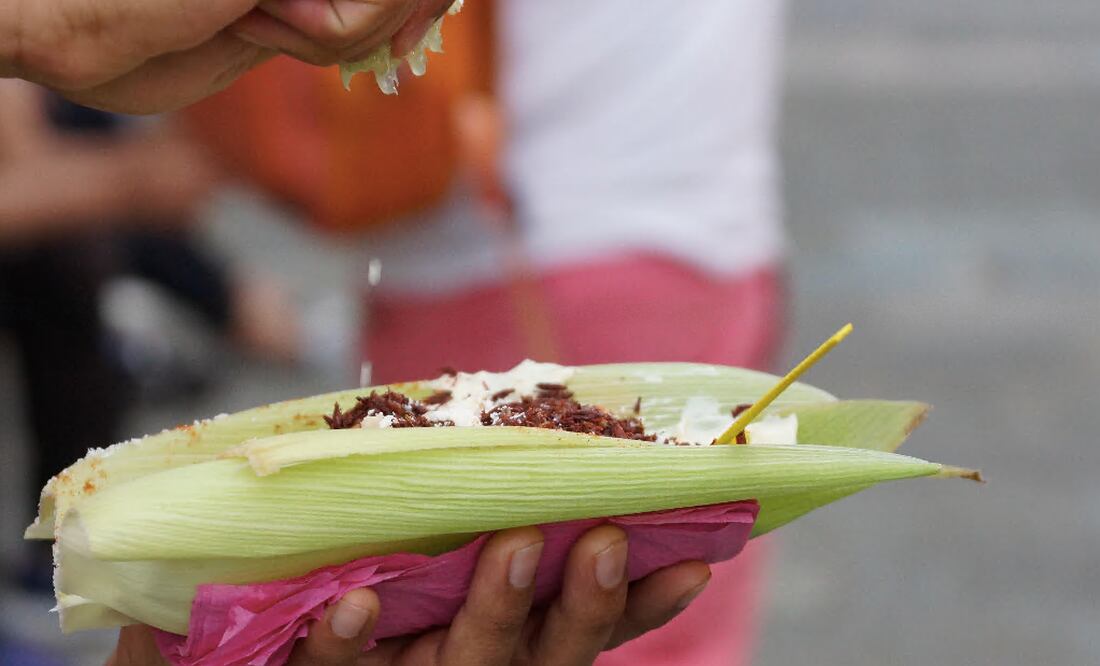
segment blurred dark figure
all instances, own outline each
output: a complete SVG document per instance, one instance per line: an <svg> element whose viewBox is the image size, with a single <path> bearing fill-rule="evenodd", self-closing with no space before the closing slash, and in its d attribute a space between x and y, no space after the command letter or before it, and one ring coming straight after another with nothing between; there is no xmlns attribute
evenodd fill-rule
<svg viewBox="0 0 1100 666"><path fill-rule="evenodd" d="M34 444L31 485L35 493L53 475L92 447L115 441L130 391L127 379L113 358L99 305L101 289L108 278L126 264L155 269L151 262L140 258L143 244L171 243L186 248L186 243L168 239L184 232L176 230L208 193L214 179L197 152L167 137L120 138L121 120L111 115L74 106L31 87L8 82L0 94L0 325L12 335L21 365L26 416ZM201 290L212 317L225 319L225 288L218 268L204 261ZM169 234L159 241L152 231L117 235L116 229L147 227Z"/></svg>
<svg viewBox="0 0 1100 666"><path fill-rule="evenodd" d="M33 444L30 488L35 497L48 479L92 448L119 440L121 421L136 394L141 368L122 364L120 346L104 320L100 301L105 284L121 275L137 277L162 287L213 327L266 356L289 358L293 353L292 339L264 334L272 328L294 328L285 318L286 304L266 285L239 284L231 278L224 263L212 257L196 242L191 224L217 183L217 175L202 152L167 126L131 129L121 117L80 107L25 84L0 81L0 329L13 339L21 366L24 408ZM194 380L181 365L171 376L175 384ZM47 586L48 580L30 581L33 588ZM34 568L42 578L48 571Z"/></svg>

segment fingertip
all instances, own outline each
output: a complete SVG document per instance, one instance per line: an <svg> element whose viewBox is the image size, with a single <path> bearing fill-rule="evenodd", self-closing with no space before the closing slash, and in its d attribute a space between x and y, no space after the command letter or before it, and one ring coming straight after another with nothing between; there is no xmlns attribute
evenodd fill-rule
<svg viewBox="0 0 1100 666"><path fill-rule="evenodd" d="M617 526L609 524L605 524L594 528L584 534L574 547L590 554L600 553L621 543L625 544L628 540L628 536L624 530Z"/></svg>
<svg viewBox="0 0 1100 666"><path fill-rule="evenodd" d="M342 639L348 640L357 638L366 639L373 630L374 624L379 614L380 602L375 592L367 587L350 591L341 598L332 611L328 621L333 634Z"/></svg>
<svg viewBox="0 0 1100 666"><path fill-rule="evenodd" d="M536 527L528 527L512 528L495 533L489 540L486 545L487 550L512 553L534 545L543 543L544 539L542 532Z"/></svg>
<svg viewBox="0 0 1100 666"><path fill-rule="evenodd" d="M707 563L701 561L683 562L679 566L683 571L684 587L688 589L677 601L674 607L676 613L683 611L699 596L704 592L710 581L712 574L710 567Z"/></svg>
<svg viewBox="0 0 1100 666"><path fill-rule="evenodd" d="M369 587L360 588L354 589L346 593L342 599L349 600L360 605L365 605L377 602L378 598L376 593Z"/></svg>
<svg viewBox="0 0 1100 666"><path fill-rule="evenodd" d="M628 546L626 537L612 541L606 548L596 553L593 572L596 580L600 587L607 591L613 591L625 583L628 553Z"/></svg>
<svg viewBox="0 0 1100 666"><path fill-rule="evenodd" d="M711 566L706 562L698 560L684 562L674 565L683 569L686 579L694 577L698 583L708 583L712 575Z"/></svg>
<svg viewBox="0 0 1100 666"><path fill-rule="evenodd" d="M376 617L380 608L380 600L376 592L370 588L360 588L349 591L341 600L341 602L350 604L360 608L368 610Z"/></svg>

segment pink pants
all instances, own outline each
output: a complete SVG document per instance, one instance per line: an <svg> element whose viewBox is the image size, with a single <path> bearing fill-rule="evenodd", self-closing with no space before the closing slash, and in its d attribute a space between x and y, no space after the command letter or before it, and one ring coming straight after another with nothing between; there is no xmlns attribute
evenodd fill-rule
<svg viewBox="0 0 1100 666"><path fill-rule="evenodd" d="M570 365L642 361L688 361L717 363L764 369L770 366L782 332L782 286L775 270L764 270L734 278L716 278L665 258L633 255L627 257L555 270L538 279L536 287L558 357L550 360ZM502 286L489 286L439 298L376 295L366 342L374 368L374 384L435 376L446 365L462 370L506 370L530 355L513 292ZM750 662L763 560L760 544L753 542L736 560L715 566L709 587L687 610L669 624L600 657L599 666L653 665L732 666Z"/></svg>

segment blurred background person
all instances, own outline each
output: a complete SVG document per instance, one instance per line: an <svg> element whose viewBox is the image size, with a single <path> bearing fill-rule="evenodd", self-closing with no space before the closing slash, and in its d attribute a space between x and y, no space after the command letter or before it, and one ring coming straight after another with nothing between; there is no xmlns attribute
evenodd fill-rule
<svg viewBox="0 0 1100 666"><path fill-rule="evenodd" d="M641 361L690 361L770 368L782 333L781 235L773 128L777 104L777 58L781 45L782 3L696 2L688 10L675 3L509 1L496 3L496 109L488 99L459 107L458 128L476 141L469 153L488 157L474 173L471 198L460 185L447 205L366 243L367 251L381 258L384 277L372 297L366 351L380 381L431 375L437 367L502 370L529 356L571 364ZM734 562L716 566L709 588L671 625L603 656L601 664L745 664L750 660L762 563L756 543Z"/></svg>
<svg viewBox="0 0 1100 666"><path fill-rule="evenodd" d="M380 258L384 277L370 292L363 349L378 383L435 375L442 368L505 370L527 357L573 364L639 361L695 361L770 368L782 331L782 248L774 135L782 3L698 2L686 13L674 4L549 2L476 2L446 26L447 57L433 59L428 78L405 77L399 98L380 98L369 81L357 81L358 99L341 94L329 72L309 72L289 64L270 66L228 94L195 107L189 116L224 154L281 198L296 202L322 227L369 234L362 240L362 259ZM750 653L760 572L756 546L736 561L716 568L714 580L700 599L670 626L610 654L601 663L746 664ZM241 145L246 137L262 137L258 143ZM662 41L676 47L653 50Z"/></svg>
<svg viewBox="0 0 1100 666"><path fill-rule="evenodd" d="M81 107L24 82L0 81L0 331L13 342L22 381L24 416L30 439L27 512L36 505L38 491L48 479L91 449L122 439L121 425L135 399L176 397L205 380L200 370L162 353L157 339L137 339L114 326L104 302L113 284L124 275L157 286L243 348L269 356L291 358L293 345L285 339L293 329L293 318L284 316L285 300L270 283L237 279L223 260L198 243L192 227L220 177L200 148L166 124L133 128L121 117ZM20 580L25 589L46 592L52 591L49 549L36 549ZM141 303L122 304L140 310Z"/></svg>

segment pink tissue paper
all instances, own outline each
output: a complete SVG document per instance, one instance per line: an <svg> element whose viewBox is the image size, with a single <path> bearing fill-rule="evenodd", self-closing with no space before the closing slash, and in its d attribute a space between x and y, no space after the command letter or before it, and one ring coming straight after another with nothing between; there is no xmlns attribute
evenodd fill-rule
<svg viewBox="0 0 1100 666"><path fill-rule="evenodd" d="M374 634L376 640L422 632L430 628L448 625L463 604L480 550L489 536L484 535L463 547L437 556L406 554L368 557L337 566L321 568L297 578L252 585L200 585L193 603L188 636L157 631L157 643L164 657L175 666L284 666L297 639L306 635L309 625L323 616L326 607L354 588L371 587L378 594L383 609ZM535 606L546 604L558 596L568 550L585 531L608 522L622 528L629 537L628 578L635 581L661 568L683 561L698 560L714 563L734 558L748 541L759 507L754 501L747 501L610 518L571 521L540 526L546 542L536 577Z"/></svg>

